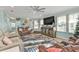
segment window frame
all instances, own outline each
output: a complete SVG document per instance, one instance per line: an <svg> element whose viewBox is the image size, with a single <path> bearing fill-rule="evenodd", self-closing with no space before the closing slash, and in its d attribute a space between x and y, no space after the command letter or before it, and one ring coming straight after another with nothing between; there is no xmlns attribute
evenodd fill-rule
<svg viewBox="0 0 79 59"><path fill-rule="evenodd" d="M62 15L64 16L58 16L56 21L57 24L56 28L57 26L57 31L62 32L65 32L66 32L66 28L68 27L65 26L65 31L64 30L63 28L63 31L59 30L58 29L58 21L60 21L58 18L61 17L65 17L66 19L65 20L65 24L66 26L67 20L66 15Z"/></svg>

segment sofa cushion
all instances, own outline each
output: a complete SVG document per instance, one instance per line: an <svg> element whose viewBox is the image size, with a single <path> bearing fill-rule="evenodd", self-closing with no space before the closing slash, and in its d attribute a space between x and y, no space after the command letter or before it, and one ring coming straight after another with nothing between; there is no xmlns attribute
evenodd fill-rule
<svg viewBox="0 0 79 59"><path fill-rule="evenodd" d="M4 37L4 34L0 29L0 40L1 42Z"/></svg>
<svg viewBox="0 0 79 59"><path fill-rule="evenodd" d="M0 41L0 48L4 47L5 46L7 45L4 45L2 41Z"/></svg>
<svg viewBox="0 0 79 59"><path fill-rule="evenodd" d="M13 43L12 42L9 38L5 36L3 40L2 40L5 45L9 45Z"/></svg>

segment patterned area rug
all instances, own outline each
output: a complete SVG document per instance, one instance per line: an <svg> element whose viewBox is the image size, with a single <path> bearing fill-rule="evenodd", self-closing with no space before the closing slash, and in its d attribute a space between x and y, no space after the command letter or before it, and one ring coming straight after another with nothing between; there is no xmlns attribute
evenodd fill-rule
<svg viewBox="0 0 79 59"><path fill-rule="evenodd" d="M58 43L52 38L41 34L29 34L31 35L27 35L22 37L22 40L24 44L24 52L36 52L38 50L36 49L38 45L43 45L48 48L48 47L53 46L54 43Z"/></svg>

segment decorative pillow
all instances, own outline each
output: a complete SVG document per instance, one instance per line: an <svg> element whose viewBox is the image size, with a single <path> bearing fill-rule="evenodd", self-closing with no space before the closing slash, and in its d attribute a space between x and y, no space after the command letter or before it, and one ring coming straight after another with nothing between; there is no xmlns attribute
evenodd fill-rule
<svg viewBox="0 0 79 59"><path fill-rule="evenodd" d="M47 51L50 52L62 52L62 49L58 48L53 48L55 47L51 48L48 48Z"/></svg>
<svg viewBox="0 0 79 59"><path fill-rule="evenodd" d="M40 45L38 46L39 52L49 52L45 49L47 48L43 45Z"/></svg>
<svg viewBox="0 0 79 59"><path fill-rule="evenodd" d="M12 42L9 38L5 36L3 40L2 40L5 45L9 45L13 43Z"/></svg>
<svg viewBox="0 0 79 59"><path fill-rule="evenodd" d="M79 43L79 39L78 40L77 38L76 43Z"/></svg>
<svg viewBox="0 0 79 59"><path fill-rule="evenodd" d="M0 48L4 47L5 46L1 40L0 43Z"/></svg>

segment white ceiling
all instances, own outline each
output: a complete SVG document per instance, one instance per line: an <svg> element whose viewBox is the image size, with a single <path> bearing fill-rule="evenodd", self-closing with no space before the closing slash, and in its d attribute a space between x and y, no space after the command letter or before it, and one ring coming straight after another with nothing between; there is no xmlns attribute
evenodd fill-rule
<svg viewBox="0 0 79 59"><path fill-rule="evenodd" d="M30 18L35 17L33 15L33 11L31 7L27 6L17 6L13 7L7 6L0 6L0 9L4 10L9 16L18 17L26 17ZM43 17L49 16L47 15L52 15L56 13L68 10L74 8L76 8L76 6L42 6L39 8L46 8L45 11L45 12L40 13L44 16ZM37 15L38 17L40 16L38 15Z"/></svg>

